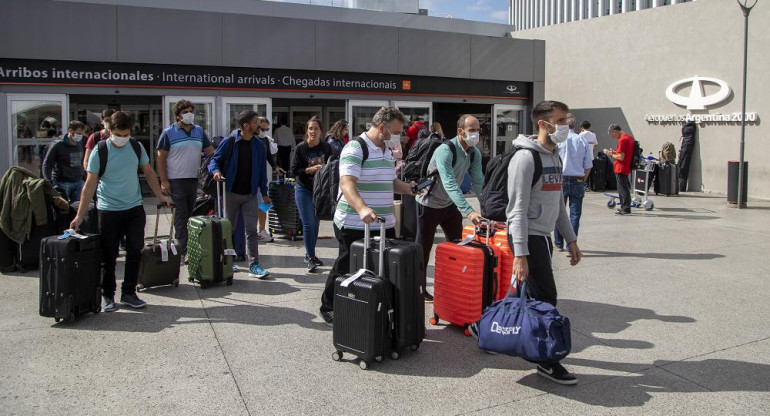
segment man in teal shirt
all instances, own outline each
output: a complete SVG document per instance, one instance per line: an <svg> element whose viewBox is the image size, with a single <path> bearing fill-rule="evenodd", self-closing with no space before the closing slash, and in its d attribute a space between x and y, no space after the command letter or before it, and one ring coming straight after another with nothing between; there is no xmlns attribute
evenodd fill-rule
<svg viewBox="0 0 770 416"><path fill-rule="evenodd" d="M134 308L143 308L147 304L136 296L136 287L141 259L141 251L144 245L144 231L146 219L142 198L138 174L139 168L144 174L151 189L160 203L168 205L168 201L163 194L155 172L150 165L148 156L144 148L130 136L133 122L128 114L118 111L111 116L111 135L108 140L104 140L91 152L87 166L87 175L77 214L70 227L77 230L82 223L95 191L98 198L97 206L99 213L98 222L102 245L102 260L104 264L102 282L102 311L111 312L115 310L114 296L116 291L116 278L115 271L120 239L125 236L126 246L125 274L122 285L121 304ZM105 146L107 161L103 172L99 172L102 166L99 146Z"/></svg>
<svg viewBox="0 0 770 416"><path fill-rule="evenodd" d="M431 159L427 170L428 176L434 175L435 183L430 191L416 197L418 222L416 241L423 248L426 270L432 248L437 227L441 226L448 241L462 238L463 215L476 225L480 222L481 217L466 200L459 186L466 172L470 172L473 192L480 198L483 184L483 175L481 165L481 154L476 145L479 141L480 129L479 121L471 115L465 113L457 121L457 136L436 149ZM425 293L426 300L433 300L432 294Z"/></svg>

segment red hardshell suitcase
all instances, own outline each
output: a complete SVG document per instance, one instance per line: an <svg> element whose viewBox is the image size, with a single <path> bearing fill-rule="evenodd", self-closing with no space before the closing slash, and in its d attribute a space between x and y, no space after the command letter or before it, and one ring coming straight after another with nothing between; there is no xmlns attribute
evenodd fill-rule
<svg viewBox="0 0 770 416"><path fill-rule="evenodd" d="M470 335L467 326L479 320L484 309L496 300L499 290L500 260L500 248L476 241L462 241L444 242L439 244L436 249L436 253L434 285L434 314L430 321L431 325L438 325L440 318L456 325L464 327L466 336Z"/></svg>
<svg viewBox="0 0 770 416"><path fill-rule="evenodd" d="M512 272L514 256L513 252L508 242L507 230L504 223L495 223L495 233L491 240L491 244L500 249L500 269L497 300L503 299L506 295L511 283ZM464 227L462 237L464 239L469 235L473 235L476 227L471 225ZM483 231L479 230L476 234L476 240L480 242L486 242Z"/></svg>

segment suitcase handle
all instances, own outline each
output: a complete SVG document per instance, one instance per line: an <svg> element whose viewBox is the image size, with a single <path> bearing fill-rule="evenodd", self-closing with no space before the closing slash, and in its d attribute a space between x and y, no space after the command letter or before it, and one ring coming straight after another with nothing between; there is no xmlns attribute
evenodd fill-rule
<svg viewBox="0 0 770 416"><path fill-rule="evenodd" d="M163 203L156 204L156 214L155 223L154 234L152 242L152 246L156 246L157 242L159 223L159 218L161 209L167 205ZM167 206L172 209L172 214L169 227L169 240L173 242L174 222L174 218L176 205L172 203Z"/></svg>
<svg viewBox="0 0 770 416"><path fill-rule="evenodd" d="M226 212L226 199L225 178L221 176L221 181L216 182L217 198L217 215L221 218L227 219ZM220 185L222 189L220 190Z"/></svg>
<svg viewBox="0 0 770 416"><path fill-rule="evenodd" d="M384 259L385 243L386 225L385 218L378 216L377 221L380 225L380 239L378 271L383 274L384 268ZM364 237L363 269L367 270L368 266L368 261L370 246L371 225L365 222Z"/></svg>

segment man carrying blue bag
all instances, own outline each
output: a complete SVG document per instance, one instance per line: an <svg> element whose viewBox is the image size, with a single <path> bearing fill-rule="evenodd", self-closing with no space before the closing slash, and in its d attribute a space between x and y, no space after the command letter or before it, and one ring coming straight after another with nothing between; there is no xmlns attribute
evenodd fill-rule
<svg viewBox="0 0 770 416"><path fill-rule="evenodd" d="M577 378L559 363L571 349L569 320L556 311L557 294L551 261L553 247L550 233L557 227L567 243L571 257L571 266L578 264L582 257L562 197L562 168L556 145L565 141L569 133L567 122L569 110L565 104L555 101L543 101L532 110L532 120L538 131L536 136L521 135L512 143L518 147L532 151L516 152L510 161L507 171L508 202L506 212L508 223L508 239L514 253L513 274L520 287L520 297L508 297L491 305L485 312L479 323L470 326L471 333L478 338L479 349L520 357L537 364L538 374L556 383L570 385L577 384ZM535 181L536 165L541 165L542 176ZM539 157L540 163L536 163L535 157Z"/></svg>

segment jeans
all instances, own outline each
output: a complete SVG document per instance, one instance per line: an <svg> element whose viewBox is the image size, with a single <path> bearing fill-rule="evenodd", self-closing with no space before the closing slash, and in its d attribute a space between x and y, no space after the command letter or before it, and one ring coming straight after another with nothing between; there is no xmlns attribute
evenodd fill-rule
<svg viewBox="0 0 770 416"><path fill-rule="evenodd" d="M196 178L188 179L170 179L169 181L171 188L171 199L175 206L174 219L174 237L178 240L180 252L182 255L186 254L188 237L187 222L192 214L197 196L198 186L198 182Z"/></svg>
<svg viewBox="0 0 770 416"><path fill-rule="evenodd" d="M320 222L316 217L313 201L313 194L312 189L309 189L297 183L295 190L295 197L296 203L302 223L303 231L303 240L307 258L315 257L315 251L319 229Z"/></svg>
<svg viewBox="0 0 770 416"><path fill-rule="evenodd" d="M579 182L573 178L564 177L562 190L565 203L567 203L569 207L570 222L577 237L579 225L582 212L582 205L585 193L586 183L584 182ZM554 242L556 247L563 248L564 241L562 236L557 227L554 231Z"/></svg>
<svg viewBox="0 0 770 416"><path fill-rule="evenodd" d="M227 192L225 208L227 218L234 224L240 214L243 218L246 240L246 255L250 265L259 264L258 253L258 236L257 217L259 208L258 206L259 202L256 196L238 194Z"/></svg>
<svg viewBox="0 0 770 416"><path fill-rule="evenodd" d="M454 204L444 208L431 208L417 203L417 229L416 242L422 246L425 269L422 273L426 274L427 267L428 265L437 227L441 226L447 241L457 240L462 237L463 221L462 215Z"/></svg>
<svg viewBox="0 0 770 416"><path fill-rule="evenodd" d="M624 174L616 173L617 186L620 203L622 212L623 211L629 214L631 206L631 201L630 188L629 175Z"/></svg>
<svg viewBox="0 0 770 416"><path fill-rule="evenodd" d="M322 304L320 308L322 312L332 311L334 298L335 282L337 278L350 272L350 249L353 242L364 239L364 230L350 229L339 229L336 224L334 226L335 236L339 244L338 256L327 278L324 291L321 300ZM395 238L395 229L391 228L386 230L386 238ZM371 230L371 237L379 235L379 229L375 223Z"/></svg>
<svg viewBox="0 0 770 416"><path fill-rule="evenodd" d="M82 190L84 183L83 181L71 182L62 182L56 181L53 185L62 189L65 193L67 198L70 203L75 202L80 200Z"/></svg>
<svg viewBox="0 0 770 416"><path fill-rule="evenodd" d="M124 211L99 211L99 231L101 235L102 247L102 258L104 265L102 280L102 294L107 297L114 297L116 290L116 278L115 271L121 237L125 237L126 248L125 269L122 290L123 294L135 293L136 286L138 278L141 259L141 251L144 246L144 231L146 220L145 211L141 205Z"/></svg>

